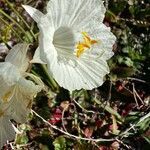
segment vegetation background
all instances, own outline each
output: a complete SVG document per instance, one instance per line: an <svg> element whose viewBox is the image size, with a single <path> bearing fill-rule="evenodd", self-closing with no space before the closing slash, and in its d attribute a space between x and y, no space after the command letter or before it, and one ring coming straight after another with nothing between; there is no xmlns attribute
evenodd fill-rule
<svg viewBox="0 0 150 150"><path fill-rule="evenodd" d="M67 90L60 88L52 78L48 76L45 66L37 65L32 65L30 71L34 74L40 76L46 86L47 91L43 91L34 99L33 110L39 114L43 119L33 112L31 114L26 124L18 124L14 123L22 133L17 135L15 140L4 146L4 150L8 149L31 150L54 150L124 150L150 150L150 75L150 43L149 39L150 15L150 0L104 0L107 11L104 22L106 25L111 27L112 31L116 36L117 40L113 50L115 54L113 58L109 60L109 65L111 69L111 73L106 76L105 83L100 87L91 91L75 91L71 96ZM7 54L11 47L17 43L22 42L32 43L29 53L30 53L31 58L38 44L38 33L39 31L35 23L23 9L21 5L26 4L45 12L46 0L0 0L0 61L2 62ZM105 139L109 139L108 141L90 140L102 138ZM61 132L65 130L65 134Z"/></svg>

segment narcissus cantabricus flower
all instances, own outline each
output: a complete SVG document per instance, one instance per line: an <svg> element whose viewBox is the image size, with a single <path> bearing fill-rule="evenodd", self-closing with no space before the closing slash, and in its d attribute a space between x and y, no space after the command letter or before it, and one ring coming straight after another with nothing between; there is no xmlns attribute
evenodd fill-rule
<svg viewBox="0 0 150 150"><path fill-rule="evenodd" d="M36 9L26 5L23 5L24 8L37 23L40 30L39 47L36 52L32 62L41 63L46 63L48 67L49 72L54 78L58 83L61 86L71 91L75 90L84 89L92 89L102 85L104 76L109 73L109 68L106 61L113 56L112 47L116 39L114 35L110 32L110 28L105 26L103 23L104 16L106 11L104 6L102 0L52 0L48 2L47 8L47 12L48 13L44 14Z"/></svg>
<svg viewBox="0 0 150 150"><path fill-rule="evenodd" d="M29 64L29 60L27 57L26 52L27 54L28 45L26 44L16 44L12 49L6 57L5 62L1 62L0 65L0 149L7 141L12 140L15 138L15 134L14 129L10 121L12 119L19 123L24 123L26 120L27 116L29 113L32 105L32 101L34 97L41 89L42 88L38 85L37 85L31 81L25 79L26 74L25 72L27 69Z"/></svg>

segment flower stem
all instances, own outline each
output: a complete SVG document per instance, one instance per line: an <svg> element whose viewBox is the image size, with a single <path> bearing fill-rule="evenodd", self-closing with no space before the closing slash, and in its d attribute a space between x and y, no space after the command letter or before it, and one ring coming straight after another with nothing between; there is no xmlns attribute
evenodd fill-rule
<svg viewBox="0 0 150 150"><path fill-rule="evenodd" d="M6 2L9 6L14 12L23 22L29 30L31 34L34 38L35 40L36 38L33 32L30 28L30 27L26 21L24 19L12 5L8 0L6 0Z"/></svg>
<svg viewBox="0 0 150 150"><path fill-rule="evenodd" d="M11 28L14 33L20 40L20 41L24 42L23 41L18 33L12 28ZM9 26L10 24L2 18L0 16L0 20L6 25Z"/></svg>
<svg viewBox="0 0 150 150"><path fill-rule="evenodd" d="M59 89L58 85L54 79L49 75L46 65L41 65L42 70L43 70L46 75L48 79L49 85L54 89L52 90L56 90L56 92L60 90Z"/></svg>

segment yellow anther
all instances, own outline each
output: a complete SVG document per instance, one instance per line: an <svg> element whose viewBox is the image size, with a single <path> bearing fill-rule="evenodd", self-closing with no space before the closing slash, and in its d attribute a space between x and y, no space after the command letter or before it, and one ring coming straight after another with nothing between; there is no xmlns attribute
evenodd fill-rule
<svg viewBox="0 0 150 150"><path fill-rule="evenodd" d="M82 56L80 55L84 53L85 49L90 49L92 45L98 43L98 41L94 40L92 40L86 32L82 32L83 37L83 41L78 43L76 47L77 49L76 53L77 57L78 57Z"/></svg>

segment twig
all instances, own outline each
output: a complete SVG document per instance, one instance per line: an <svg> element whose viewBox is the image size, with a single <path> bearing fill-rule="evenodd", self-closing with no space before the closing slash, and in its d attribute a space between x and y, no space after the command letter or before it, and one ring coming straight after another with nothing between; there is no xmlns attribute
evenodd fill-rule
<svg viewBox="0 0 150 150"><path fill-rule="evenodd" d="M8 143L10 146L12 150L16 149L15 148L14 149L13 144L8 142Z"/></svg>
<svg viewBox="0 0 150 150"><path fill-rule="evenodd" d="M112 81L110 81L109 91L108 98L107 100L110 101L111 99L112 93L111 95L112 87Z"/></svg>
<svg viewBox="0 0 150 150"><path fill-rule="evenodd" d="M80 140L91 141L97 142L101 142L104 141L102 142L107 141L114 141L115 139L114 138L108 139L99 138L99 139L85 138L84 138L77 136L71 134L58 128L47 121L42 117L39 115L33 110L31 110L31 112L41 119L42 119L43 122L47 124L54 129L61 132L62 133L73 138Z"/></svg>
<svg viewBox="0 0 150 150"><path fill-rule="evenodd" d="M128 80L132 80L144 83L146 83L146 81L136 78L127 77Z"/></svg>
<svg viewBox="0 0 150 150"><path fill-rule="evenodd" d="M62 119L61 117L62 121L62 125L65 131L68 132L65 126L64 121L64 114L67 109L67 107L63 109L62 114Z"/></svg>
<svg viewBox="0 0 150 150"><path fill-rule="evenodd" d="M140 123L146 119L150 117L150 112L141 118L140 119L137 123L133 125L125 131L124 132L120 134L120 136L124 136L125 135L132 129Z"/></svg>
<svg viewBox="0 0 150 150"><path fill-rule="evenodd" d="M116 141L124 146L129 150L132 150L132 148L126 144L121 141L122 140L116 139Z"/></svg>
<svg viewBox="0 0 150 150"><path fill-rule="evenodd" d="M137 97L141 102L144 106L144 102L143 101L135 89L134 87L134 91Z"/></svg>
<svg viewBox="0 0 150 150"><path fill-rule="evenodd" d="M135 89L135 86L133 82L132 86L133 84L133 94L136 101L138 100L136 99L138 98L144 106L144 102L143 101ZM137 102L137 103L138 103L139 102ZM138 106L139 108L139 105ZM137 97L137 98L136 98L136 97Z"/></svg>
<svg viewBox="0 0 150 150"><path fill-rule="evenodd" d="M137 106L139 109L139 106L135 92L135 88L134 84L132 84L133 86L133 95Z"/></svg>
<svg viewBox="0 0 150 150"><path fill-rule="evenodd" d="M84 108L73 98L73 100L75 103L76 104L84 111L88 113L92 113L95 114L95 112L90 110L88 110Z"/></svg>

